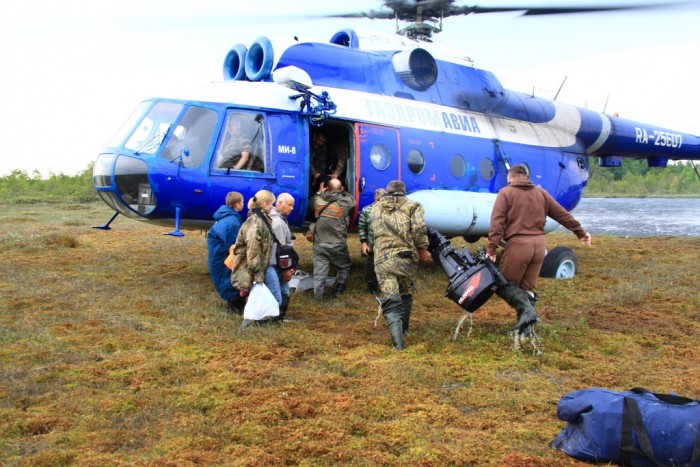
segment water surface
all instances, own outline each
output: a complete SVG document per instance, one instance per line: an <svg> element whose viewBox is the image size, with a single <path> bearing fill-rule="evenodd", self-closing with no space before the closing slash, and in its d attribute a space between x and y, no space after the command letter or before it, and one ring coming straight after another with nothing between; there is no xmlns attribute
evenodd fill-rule
<svg viewBox="0 0 700 467"><path fill-rule="evenodd" d="M644 237L649 236L700 236L700 198L583 198L579 204L572 213L581 224L594 235L607 234L617 236Z"/></svg>

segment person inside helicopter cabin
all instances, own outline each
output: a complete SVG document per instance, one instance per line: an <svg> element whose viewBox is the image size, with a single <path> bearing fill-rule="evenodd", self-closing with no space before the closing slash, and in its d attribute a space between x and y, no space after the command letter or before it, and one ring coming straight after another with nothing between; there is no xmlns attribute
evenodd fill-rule
<svg viewBox="0 0 700 467"><path fill-rule="evenodd" d="M340 138L336 138L329 142L329 170L328 168L330 178L338 178L345 185L346 170L347 162L349 155L349 148L346 142L345 142Z"/></svg>
<svg viewBox="0 0 700 467"><path fill-rule="evenodd" d="M220 206L214 214L213 218L216 221L207 233L208 267L212 281L221 298L227 302L227 310L231 313L241 313L245 301L239 294L238 290L231 284L231 270L223 263L229 253L229 249L235 242L242 223L240 212L243 208L244 198L241 193L233 191L227 194L224 205Z"/></svg>
<svg viewBox="0 0 700 467"><path fill-rule="evenodd" d="M262 171L264 170L262 162L255 149L259 147L262 130L260 117L244 113L232 113L227 114L226 133L220 146L217 158L220 168L232 170L249 170Z"/></svg>
<svg viewBox="0 0 700 467"><path fill-rule="evenodd" d="M341 140L338 139L330 140L325 130L317 130L312 137L312 143L310 151L310 193L318 191L320 184L325 183L332 179L343 179L348 156L348 150L347 145L343 145Z"/></svg>
<svg viewBox="0 0 700 467"><path fill-rule="evenodd" d="M496 289L496 294L517 311L517 322L513 329L521 337L529 337L538 318L533 305L537 299L534 288L545 257L546 243L544 227L548 216L575 234L584 246L591 246L591 234L585 231L579 222L543 189L530 182L528 167L522 163L511 167L508 173L508 184L498 192L492 211L486 253L491 261L496 262L496 251L503 240L507 242L500 259L500 271L509 283Z"/></svg>
<svg viewBox="0 0 700 467"><path fill-rule="evenodd" d="M338 178L344 186L345 169L347 162L348 152L347 147L342 145L339 140L329 141L329 137L325 130L319 128L312 136L312 144L310 150L309 179L309 194L318 193L322 184L327 187L330 180ZM310 196L306 217L308 221L313 221L314 217L314 208L313 198Z"/></svg>
<svg viewBox="0 0 700 467"><path fill-rule="evenodd" d="M329 179L327 175L328 152L327 137L325 130L317 130L312 137L312 142L310 150L309 171L310 193L317 192L321 183L327 183Z"/></svg>

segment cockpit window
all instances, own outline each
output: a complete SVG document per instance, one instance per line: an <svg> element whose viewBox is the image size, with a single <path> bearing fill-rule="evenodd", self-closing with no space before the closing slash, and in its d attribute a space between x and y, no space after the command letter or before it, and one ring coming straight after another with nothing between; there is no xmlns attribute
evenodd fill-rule
<svg viewBox="0 0 700 467"><path fill-rule="evenodd" d="M243 170L265 172L265 143L264 116L260 114L229 111L226 117L226 124L219 143L214 161L214 170Z"/></svg>
<svg viewBox="0 0 700 467"><path fill-rule="evenodd" d="M147 114L143 117L135 128L129 127L132 132L124 146L125 148L133 150L138 154L153 154L159 147L165 136L182 109L183 105L169 102L160 102L150 108ZM134 117L134 122L138 119Z"/></svg>
<svg viewBox="0 0 700 467"><path fill-rule="evenodd" d="M133 130L136 124L142 119L149 108L152 104L152 102L147 101L139 104L139 105L132 113L112 139L108 144L109 147L121 146L126 138Z"/></svg>
<svg viewBox="0 0 700 467"><path fill-rule="evenodd" d="M214 128L217 120L217 113L213 110L201 107L191 106L186 110L185 114L178 124L160 156L168 160L174 160L178 158L182 165L189 168L199 166L204 159L212 137Z"/></svg>

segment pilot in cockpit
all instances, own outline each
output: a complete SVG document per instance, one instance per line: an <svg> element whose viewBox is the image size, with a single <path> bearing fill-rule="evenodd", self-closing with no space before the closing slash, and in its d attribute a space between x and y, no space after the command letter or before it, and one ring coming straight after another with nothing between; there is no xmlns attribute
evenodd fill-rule
<svg viewBox="0 0 700 467"><path fill-rule="evenodd" d="M249 170L249 164L252 160L251 154L252 148L252 143L251 139L244 130L242 120L233 115L229 115L226 128L226 133L219 152L219 160L222 161L221 167L236 170Z"/></svg>
<svg viewBox="0 0 700 467"><path fill-rule="evenodd" d="M258 154L256 154L256 148L261 145L257 144L257 140L261 137L261 123L256 119L254 120L252 115L240 113L233 113L228 116L225 134L217 156L220 168L235 170L250 170L263 171L264 167Z"/></svg>

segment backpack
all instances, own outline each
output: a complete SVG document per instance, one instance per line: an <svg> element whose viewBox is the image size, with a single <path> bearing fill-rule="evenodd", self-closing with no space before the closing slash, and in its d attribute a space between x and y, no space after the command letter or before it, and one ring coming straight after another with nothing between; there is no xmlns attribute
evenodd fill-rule
<svg viewBox="0 0 700 467"><path fill-rule="evenodd" d="M271 233L273 238L277 245L276 252L276 261L278 269L284 271L298 268L299 256L292 245L286 245L281 243L276 236L270 224L265 215L260 212L256 211L256 213L263 221Z"/></svg>
<svg viewBox="0 0 700 467"><path fill-rule="evenodd" d="M634 388L629 391L619 392L598 388L590 388L573 392L562 397L557 406L557 414L560 419L569 423L549 445L577 459L600 463L613 462L629 466L656 466L663 465L700 467L700 402L673 394L656 394L642 388Z"/></svg>

